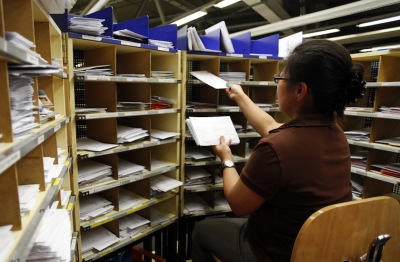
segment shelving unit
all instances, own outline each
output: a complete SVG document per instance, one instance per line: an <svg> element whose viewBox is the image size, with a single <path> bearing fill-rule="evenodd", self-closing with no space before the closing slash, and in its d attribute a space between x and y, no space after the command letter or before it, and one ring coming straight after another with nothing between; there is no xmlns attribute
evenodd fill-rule
<svg viewBox="0 0 400 262"><path fill-rule="evenodd" d="M366 72L364 79L367 83L366 96L358 101L353 110L346 110L342 125L344 131L368 128L370 132L370 138L366 141L360 141L353 139L348 139L352 152L355 153L363 149L367 152L365 164L365 168L354 166L352 168L352 173L361 178L363 189L362 197L364 198L392 193L399 194L398 186L400 182L400 178L383 174L378 170L374 170L374 165L378 164L382 165L399 162L400 147L398 146L380 143L379 140L392 138L400 136L400 114L382 112L381 107L400 107L400 100L397 94L400 87L400 67L398 66L400 61L400 52L382 51L378 52L352 55L353 61L363 64ZM369 112L362 112L361 108L369 108ZM361 110L356 110L358 106Z"/></svg>
<svg viewBox="0 0 400 262"><path fill-rule="evenodd" d="M36 108L39 104L38 91L43 89L54 105L54 111L60 113L45 121L41 121L37 110L34 121L38 126L30 130L26 134L15 136L13 130L12 114L10 99L9 64L24 65L50 66L53 58L62 60L62 33L54 22L41 5L39 1L6 0L0 2L0 64L1 70L0 79L1 83L0 92L0 116L1 120L0 131L0 195L2 200L0 226L12 225L13 239L8 250L2 250L3 254L2 261L26 261L39 230L39 226L46 210L58 201L57 208L68 210L71 217L75 204L75 196L71 196L65 205L60 203L62 191L71 190L70 173L72 159L68 152L68 134L67 130L70 123L70 118L64 96L67 92L64 86L64 78L68 75L60 69L58 73L44 76L33 76L33 104ZM34 204L31 210L21 215L19 185L39 184L39 192L34 200ZM29 51L10 42L5 39L5 32L16 32L35 44L34 52ZM54 163L61 167L52 175L53 179L46 179L43 157L54 157ZM70 237L71 241L71 260L75 258L74 232ZM35 53L40 54L40 59Z"/></svg>
<svg viewBox="0 0 400 262"><path fill-rule="evenodd" d="M81 260L86 261L96 260L116 250L144 240L153 234L171 228L176 231L175 224L178 218L180 186L156 196L151 189L152 180L163 176L180 182L181 114L181 53L176 50L152 49L134 45L128 42L114 41L97 37L85 37L69 32L67 41L69 68L83 66L110 65L113 73L111 76L100 76L96 75L76 76L70 79L70 86L74 86L72 93L71 105L72 124L76 138L72 143L72 150L76 156L76 169L73 184L80 199L93 195L100 196L111 202L114 206L112 211L82 222L78 214L76 223L81 235L79 247L81 247L85 232L101 226L106 228L120 238L121 219L131 214L137 214L151 221L147 227L135 235L121 238L118 242L100 250L81 251ZM110 180L87 185L79 185L79 166L86 158L112 166L112 176ZM176 102L169 108L148 108L140 110L119 110L118 102L140 102L151 105L153 96L171 99ZM148 130L149 136L139 140L127 143L118 143L118 125ZM78 149L80 138L89 138L103 143L114 144L113 148L97 152L93 151ZM118 173L119 167L118 163L120 158L145 167L144 171L119 177ZM151 139L152 129L174 133L176 134L165 139ZM120 208L123 191L135 196L135 201L127 207ZM106 108L106 112L94 113L75 113L75 106L86 108ZM152 71L172 71L175 78L152 78ZM155 165L154 160L165 162L162 166ZM126 76L126 74L144 74L140 77ZM160 213L165 216L163 221L158 221Z"/></svg>

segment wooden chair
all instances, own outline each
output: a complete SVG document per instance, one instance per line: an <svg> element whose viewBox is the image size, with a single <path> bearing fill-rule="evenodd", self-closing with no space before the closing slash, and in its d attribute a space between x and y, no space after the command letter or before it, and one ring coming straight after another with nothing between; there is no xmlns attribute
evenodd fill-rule
<svg viewBox="0 0 400 262"><path fill-rule="evenodd" d="M381 261L388 262L400 262L400 205L398 201L390 197L385 196L369 198L328 206L321 209L309 217L303 225L296 239L291 258L291 262L317 261L331 262L349 261L353 262L360 261L360 257L367 253L372 247L371 243L376 240L379 236L387 234L391 236L384 247Z"/></svg>

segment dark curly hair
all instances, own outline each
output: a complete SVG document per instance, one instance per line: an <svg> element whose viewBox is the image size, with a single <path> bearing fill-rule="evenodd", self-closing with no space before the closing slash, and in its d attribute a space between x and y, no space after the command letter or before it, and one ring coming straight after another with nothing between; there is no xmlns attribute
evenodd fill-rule
<svg viewBox="0 0 400 262"><path fill-rule="evenodd" d="M316 110L324 114L330 114L336 112L338 116L342 116L346 105L353 103L359 98L362 98L366 83L363 81L364 69L361 64L353 64L350 54L343 46L328 40L310 40L301 44L294 49L288 58L285 64L285 69L286 73L290 78L290 82L305 82L310 89L314 99L314 105Z"/></svg>

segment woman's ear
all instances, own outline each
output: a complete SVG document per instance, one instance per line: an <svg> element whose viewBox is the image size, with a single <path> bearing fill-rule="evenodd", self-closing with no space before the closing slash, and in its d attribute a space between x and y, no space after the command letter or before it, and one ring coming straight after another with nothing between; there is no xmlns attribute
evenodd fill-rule
<svg viewBox="0 0 400 262"><path fill-rule="evenodd" d="M304 82L300 82L296 84L295 92L296 99L299 101L304 99L309 92L309 90L307 84Z"/></svg>

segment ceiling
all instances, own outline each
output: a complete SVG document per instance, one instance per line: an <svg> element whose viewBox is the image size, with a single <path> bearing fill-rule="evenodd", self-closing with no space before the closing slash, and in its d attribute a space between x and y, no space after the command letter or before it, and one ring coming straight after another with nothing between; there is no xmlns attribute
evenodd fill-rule
<svg viewBox="0 0 400 262"><path fill-rule="evenodd" d="M205 29L221 21L225 21L230 34L251 30L255 28L269 26L268 33L260 33L256 35L252 32L252 40L278 33L283 37L301 31L305 33L334 28L339 28L341 32L313 38L329 38L342 44L352 53L357 53L361 49L387 45L400 44L400 21L362 28L355 26L361 22L366 22L393 16L400 15L400 1L392 1L384 7L362 12L357 9L356 14L343 16L347 8L340 11L340 7L359 4L363 2L374 2L374 0L364 0L360 1L346 0L243 0L222 9L213 7L221 0L109 0L105 7L113 5L114 22L121 22L145 15L149 16L150 28L170 23L183 16L199 10L207 11L207 15L187 24L196 27L199 34L203 34ZM78 0L69 13L80 15L84 15L88 8L94 4L97 0ZM346 40L339 40L338 37L355 34L356 36ZM388 28L395 28L395 31L378 33L378 30L384 30ZM313 20L312 15L321 14L322 18ZM274 26L282 23L286 22L284 27L277 27L275 32ZM383 3L383 0L375 0L376 3ZM337 18L330 17L333 14L337 14ZM324 20L325 13L329 13ZM303 18L302 22L298 21Z"/></svg>

